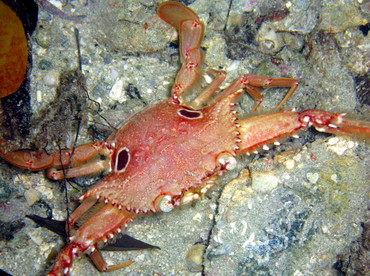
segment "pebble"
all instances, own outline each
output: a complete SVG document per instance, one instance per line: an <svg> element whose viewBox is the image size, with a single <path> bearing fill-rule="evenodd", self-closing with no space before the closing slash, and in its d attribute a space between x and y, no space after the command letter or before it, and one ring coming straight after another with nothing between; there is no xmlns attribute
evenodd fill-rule
<svg viewBox="0 0 370 276"><path fill-rule="evenodd" d="M241 61L236 60L234 61L227 67L226 71L228 72L233 71L238 69Z"/></svg>
<svg viewBox="0 0 370 276"><path fill-rule="evenodd" d="M46 73L43 79L44 84L50 87L57 87L59 84L59 72L52 70Z"/></svg>
<svg viewBox="0 0 370 276"><path fill-rule="evenodd" d="M252 175L252 188L257 191L263 192L267 192L271 191L276 188L279 182L279 178L274 175L276 171L269 171L265 172L252 172L251 177Z"/></svg>
<svg viewBox="0 0 370 276"><path fill-rule="evenodd" d="M112 100L117 101L121 103L125 100L123 85L123 80L121 79L119 79L113 86L109 93L109 96Z"/></svg>
<svg viewBox="0 0 370 276"><path fill-rule="evenodd" d="M306 175L307 180L312 184L316 184L319 179L320 175L319 173L315 172L316 173L308 172Z"/></svg>
<svg viewBox="0 0 370 276"><path fill-rule="evenodd" d="M43 196L41 197L44 198L49 199L49 200L54 198L54 194L52 189L44 185L41 185L40 183L40 185L36 187L36 191Z"/></svg>
<svg viewBox="0 0 370 276"><path fill-rule="evenodd" d="M293 275L294 276L304 276L304 275L301 271L297 270L296 270Z"/></svg>
<svg viewBox="0 0 370 276"><path fill-rule="evenodd" d="M273 24L264 22L260 29L259 29L258 33L256 37L256 42L258 43L261 50L266 53L275 53L279 51L282 48L283 44L282 34L276 32L276 31Z"/></svg>
<svg viewBox="0 0 370 276"><path fill-rule="evenodd" d="M38 245L41 245L43 242L43 237L39 235L39 230L34 229L33 231L33 229L31 230L27 233L29 237L30 237L32 241Z"/></svg>
<svg viewBox="0 0 370 276"><path fill-rule="evenodd" d="M38 63L38 69L43 70L50 70L52 68L52 64L49 60L43 59Z"/></svg>
<svg viewBox="0 0 370 276"><path fill-rule="evenodd" d="M119 74L117 70L112 69L110 73L110 77L111 79L115 79L118 78Z"/></svg>
<svg viewBox="0 0 370 276"><path fill-rule="evenodd" d="M32 189L29 189L25 191L24 195L26 199L28 205L31 206L40 199L40 195L39 194L36 190Z"/></svg>
<svg viewBox="0 0 370 276"><path fill-rule="evenodd" d="M345 138L341 138L335 137L334 138L330 138L327 143L330 150L334 152L338 155L340 156L344 154L346 150L355 148L358 144L352 141Z"/></svg>
<svg viewBox="0 0 370 276"><path fill-rule="evenodd" d="M200 272L202 271L203 255L204 249L204 245L202 244L196 244L191 247L186 256L186 259L189 271L194 272Z"/></svg>
<svg viewBox="0 0 370 276"><path fill-rule="evenodd" d="M328 138L327 144L330 145L334 145L338 143L339 142L339 138L337 137L333 137L329 139Z"/></svg>
<svg viewBox="0 0 370 276"><path fill-rule="evenodd" d="M290 170L292 170L295 166L295 161L293 159L289 159L287 160L283 163L286 168Z"/></svg>

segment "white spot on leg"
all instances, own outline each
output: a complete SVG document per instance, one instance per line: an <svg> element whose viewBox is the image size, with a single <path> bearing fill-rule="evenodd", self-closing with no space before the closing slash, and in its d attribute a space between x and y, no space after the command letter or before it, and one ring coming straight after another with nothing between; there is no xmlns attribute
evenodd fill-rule
<svg viewBox="0 0 370 276"><path fill-rule="evenodd" d="M310 117L308 116L304 116L303 121L304 123L308 123L310 121Z"/></svg>
<svg viewBox="0 0 370 276"><path fill-rule="evenodd" d="M205 80L208 84L212 82L212 77L207 74L204 75Z"/></svg>

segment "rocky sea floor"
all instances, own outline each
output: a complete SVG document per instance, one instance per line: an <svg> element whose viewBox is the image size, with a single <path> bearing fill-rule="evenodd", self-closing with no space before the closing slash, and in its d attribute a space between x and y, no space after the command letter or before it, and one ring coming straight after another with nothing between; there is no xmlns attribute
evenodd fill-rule
<svg viewBox="0 0 370 276"><path fill-rule="evenodd" d="M130 266L104 275L369 275L370 224L369 199L369 144L360 138L338 137L310 130L254 156L239 156L236 169L218 179L218 183L203 199L165 214L149 214L136 219L127 227L127 234L162 248L124 252L103 252L104 257L110 265L132 260L136 262ZM180 65L176 32L155 15L160 1L66 1L50 1L59 11L44 5L40 8L38 26L29 43L32 50L32 69L30 73L31 118L30 133L26 138L16 137L15 146L26 148L45 148L49 151L57 151L59 147L71 147L78 136L78 144L104 139L125 120L142 109L170 95L170 89ZM349 117L369 120L370 91L369 70L370 44L369 27L370 3L366 1L273 0L265 1L244 0L224 1L185 1L199 16L206 26L203 44L205 68L224 69L229 74L222 88L242 74L252 74L299 79L300 85L292 97L284 104L283 109L320 109L332 112L347 113ZM43 172L32 173L12 166L0 159L0 268L12 275L45 275L50 269L56 254L64 243L63 239L27 219L24 215L35 214L60 220L67 217L64 183L48 180ZM90 187L99 181L99 177L84 177L67 184L71 211L76 207L74 200ZM257 114L271 112L286 92L286 88L269 88L264 93L265 98ZM101 275L86 256L75 262L72 275ZM254 103L248 96L242 96L239 106L240 117L253 116L249 111ZM81 73L77 53L76 32L81 53ZM9 131L1 127L2 134Z"/></svg>

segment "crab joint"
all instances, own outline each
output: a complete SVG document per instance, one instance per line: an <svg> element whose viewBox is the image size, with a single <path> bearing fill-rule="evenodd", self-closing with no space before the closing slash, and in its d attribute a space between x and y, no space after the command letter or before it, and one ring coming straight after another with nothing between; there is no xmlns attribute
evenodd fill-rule
<svg viewBox="0 0 370 276"><path fill-rule="evenodd" d="M164 212L169 212L173 210L174 206L174 205L172 201L172 197L169 195L162 195L158 197L155 202L156 209L161 211Z"/></svg>
<svg viewBox="0 0 370 276"><path fill-rule="evenodd" d="M221 167L226 169L227 170L233 170L236 166L237 162L236 160L230 153L224 152L219 155L217 159L219 165L220 163Z"/></svg>
<svg viewBox="0 0 370 276"><path fill-rule="evenodd" d="M181 204L183 205L188 204L193 201L199 199L199 194L191 192L192 191L189 191L184 194L184 195L181 199Z"/></svg>

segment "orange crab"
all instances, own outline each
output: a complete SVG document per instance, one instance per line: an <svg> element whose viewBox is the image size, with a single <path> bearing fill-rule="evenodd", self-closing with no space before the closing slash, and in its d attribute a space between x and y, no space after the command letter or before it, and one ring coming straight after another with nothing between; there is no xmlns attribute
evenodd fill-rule
<svg viewBox="0 0 370 276"><path fill-rule="evenodd" d="M348 119L342 114L330 113L318 110L292 111L283 111L244 119L236 117L235 102L242 92L246 91L257 102L253 108L257 109L263 98L259 87L290 87L288 93L276 108L277 111L298 87L298 79L272 78L254 75L243 75L221 92L216 94L218 88L225 78L225 72L217 72L215 78L203 92L191 102L185 102L183 96L191 90L199 75L202 56L200 49L204 28L197 15L192 10L177 2L165 2L158 7L159 17L176 28L180 38L180 51L183 62L172 89L171 97L145 109L128 120L104 142L95 142L64 150L59 154L50 155L43 151L7 151L7 142L0 139L0 156L14 165L34 171L47 169L47 176L54 180L76 177L104 171L108 174L102 181L88 191L80 198L81 204L70 216L67 227L72 229L68 244L60 252L49 275L69 275L74 259L87 252L100 271L108 271L121 268L131 263L110 266L106 264L97 247L114 238L128 222L136 216L150 212L168 212L177 206L189 203L199 198L213 186L217 177L234 168L237 162L236 157L244 153L251 153L312 126L320 131L339 134L360 135L370 139L370 123ZM74 224L90 210L94 210L79 228Z"/></svg>

